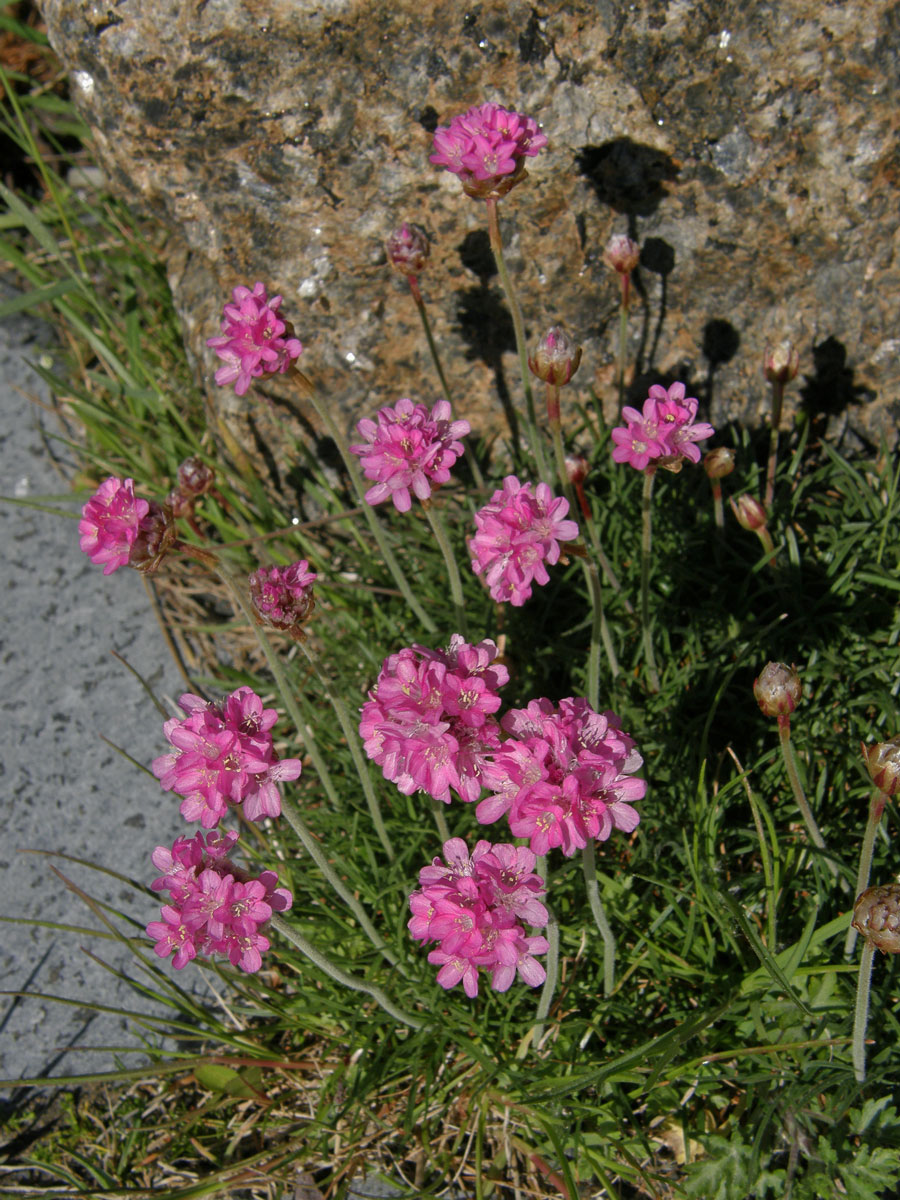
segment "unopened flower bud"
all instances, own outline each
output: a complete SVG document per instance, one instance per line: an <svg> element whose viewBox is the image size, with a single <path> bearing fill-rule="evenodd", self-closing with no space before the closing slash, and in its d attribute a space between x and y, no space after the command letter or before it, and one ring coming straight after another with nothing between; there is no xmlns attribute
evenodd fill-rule
<svg viewBox="0 0 900 1200"><path fill-rule="evenodd" d="M613 269L620 274L629 274L638 266L640 251L638 244L626 235L618 234L610 237L606 245L603 255L604 261Z"/></svg>
<svg viewBox="0 0 900 1200"><path fill-rule="evenodd" d="M141 519L138 534L131 548L128 565L144 573L151 573L156 570L165 554L175 541L175 531L171 510L151 501L148 513Z"/></svg>
<svg viewBox="0 0 900 1200"><path fill-rule="evenodd" d="M202 496L211 488L215 478L215 470L196 456L191 456L180 464L177 471L178 486L184 494L194 497Z"/></svg>
<svg viewBox="0 0 900 1200"><path fill-rule="evenodd" d="M721 478L728 475L734 470L735 462L735 453L728 447L718 447L707 452L703 459L704 469L711 480Z"/></svg>
<svg viewBox="0 0 900 1200"><path fill-rule="evenodd" d="M746 493L736 498L728 498L733 512L740 525L748 531L755 531L765 528L767 524L767 516L765 508L757 499Z"/></svg>
<svg viewBox="0 0 900 1200"><path fill-rule="evenodd" d="M579 366L582 356L582 348L576 344L569 334L559 326L552 326L529 354L528 363L531 372L538 378L557 387L567 384Z"/></svg>
<svg viewBox="0 0 900 1200"><path fill-rule="evenodd" d="M753 685L754 694L763 714L770 717L786 716L793 712L801 697L802 691L800 676L794 668L782 663L769 662Z"/></svg>
<svg viewBox="0 0 900 1200"><path fill-rule="evenodd" d="M589 467L587 459L582 456L569 455L565 457L565 466L566 472L569 482L575 485L582 484L587 475Z"/></svg>
<svg viewBox="0 0 900 1200"><path fill-rule="evenodd" d="M869 943L884 953L900 954L900 884L894 884L870 887L861 894L855 902L852 924Z"/></svg>
<svg viewBox="0 0 900 1200"><path fill-rule="evenodd" d="M191 456L180 464L177 473L177 486L171 490L166 499L167 506L171 508L175 518L193 516L195 501L210 490L213 485L215 477L214 470L197 457Z"/></svg>
<svg viewBox="0 0 900 1200"><path fill-rule="evenodd" d="M887 741L861 747L868 772L874 785L886 795L891 796L900 791L900 734Z"/></svg>
<svg viewBox="0 0 900 1200"><path fill-rule="evenodd" d="M386 241L386 254L391 265L403 276L418 275L425 267L430 254L430 247L426 231L419 225L405 222L391 234Z"/></svg>
<svg viewBox="0 0 900 1200"><path fill-rule="evenodd" d="M785 383L793 379L797 375L799 367L799 355L797 351L789 340L785 340L774 347L767 346L764 357L764 372L766 379L770 382Z"/></svg>
<svg viewBox="0 0 900 1200"><path fill-rule="evenodd" d="M300 560L286 567L259 568L249 576L248 583L253 607L261 623L288 633L302 641L303 637L300 627L312 613L314 606L312 586L317 577L309 568L307 560Z"/></svg>

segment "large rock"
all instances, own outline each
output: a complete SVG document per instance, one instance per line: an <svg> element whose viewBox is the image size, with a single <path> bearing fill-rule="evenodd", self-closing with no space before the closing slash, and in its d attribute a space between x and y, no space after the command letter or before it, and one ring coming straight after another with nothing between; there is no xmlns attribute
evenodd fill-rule
<svg viewBox="0 0 900 1200"><path fill-rule="evenodd" d="M645 248L630 331L640 382L654 373L685 379L720 421L725 414L758 422L768 402L760 363L766 343L791 336L800 348L802 377L788 395L831 420L832 432L893 441L898 409L897 98L899 8L890 0L669 1L548 0L539 7L503 0L460 5L352 0L206 0L42 0L52 44L68 68L109 175L133 205L158 215L177 235L170 272L189 347L209 380L216 364L204 341L218 330L218 310L234 283L261 280L285 296L284 307L306 347L301 365L342 414L345 425L406 393L427 400L439 394L405 283L385 266L383 239L404 218L425 225L433 240L432 266L422 281L461 414L482 430L496 427L505 388L518 397L511 328L485 246L483 204L462 195L456 177L429 164L430 131L470 105L491 98L538 118L549 147L529 163L530 178L500 203L503 228L530 335L561 319L585 342L585 362L577 382L613 399L618 283L601 258L609 234L628 230ZM252 406L252 393L244 401L220 394L215 402L238 430ZM272 410L255 405L256 420L270 421Z"/></svg>

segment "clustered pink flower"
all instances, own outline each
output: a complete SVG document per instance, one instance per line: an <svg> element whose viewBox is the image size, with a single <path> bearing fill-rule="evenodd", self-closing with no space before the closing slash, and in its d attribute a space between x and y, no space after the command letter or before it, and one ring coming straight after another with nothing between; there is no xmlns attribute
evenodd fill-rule
<svg viewBox="0 0 900 1200"><path fill-rule="evenodd" d="M369 418L360 421L356 428L365 441L350 446L351 451L359 456L365 478L377 481L364 497L371 506L390 498L399 512L408 512L411 506L410 489L423 502L431 496L431 484L439 485L450 480L450 469L465 449L459 439L470 432L470 424L464 420L451 421L451 405L443 400L436 403L430 413L424 405L403 397L394 408L386 407L379 411L377 423Z"/></svg>
<svg viewBox="0 0 900 1200"><path fill-rule="evenodd" d="M465 189L476 195L487 195L508 176L517 181L524 172L523 158L535 156L547 143L547 139L533 119L490 102L470 108L465 114L454 117L448 127L437 127L433 139L434 151L429 160L459 176Z"/></svg>
<svg viewBox="0 0 900 1200"><path fill-rule="evenodd" d="M495 662L498 647L489 639L472 646L454 634L446 651L428 649L417 645L386 657L377 681L361 711L360 731L368 757L382 767L383 775L408 796L419 790L449 804L451 789L467 802L478 800L488 756L499 747L499 728L493 715L501 704L498 689L508 682L508 670Z"/></svg>
<svg viewBox="0 0 900 1200"><path fill-rule="evenodd" d="M225 363L215 372L215 382L222 387L233 383L236 395L244 395L250 385L251 379L286 372L303 350L301 342L293 336L293 330L276 314L283 298L279 295L269 299L264 284L256 281L252 290L240 284L232 292L233 301L224 305L221 335L207 339L207 343Z"/></svg>
<svg viewBox="0 0 900 1200"><path fill-rule="evenodd" d="M480 803L475 814L481 823L492 823L506 813L513 836L529 838L530 849L539 856L558 846L568 858L592 839L606 840L614 828L630 833L640 821L631 804L645 795L646 782L633 776L643 763L630 736L622 731L620 720L611 712L597 713L584 698L563 698L557 709L547 698L533 699L526 708L508 711L500 723L511 736L494 755L483 781L494 794Z"/></svg>
<svg viewBox="0 0 900 1200"><path fill-rule="evenodd" d="M462 981L467 997L477 997L479 969L490 974L493 989L505 992L517 975L532 988L542 984L546 971L533 955L547 952L549 942L541 935L526 936L524 924L541 927L548 923L548 911L538 898L547 889L533 869L536 857L527 848L479 840L470 858L466 841L453 837L443 844L444 861L437 857L419 872L420 889L409 897L413 915L407 925L415 941L440 943L428 956L428 962L440 966L436 981L447 990Z"/></svg>
<svg viewBox="0 0 900 1200"><path fill-rule="evenodd" d="M93 563L104 566L103 574L107 575L128 564L133 546L141 530L141 523L151 510L149 502L134 496L134 482L131 478L121 479L115 476L109 476L82 509L83 515L79 523L80 549L89 556Z"/></svg>
<svg viewBox="0 0 900 1200"><path fill-rule="evenodd" d="M495 491L489 503L475 514L476 533L469 541L472 569L477 575L483 572L491 597L498 602L511 602L513 606L521 606L531 597L533 582L544 585L550 582L545 563L555 564L560 557L561 543L575 541L579 532L576 522L565 518L570 506L565 498L555 497L546 483L523 484L514 476L506 476L502 490Z"/></svg>
<svg viewBox="0 0 900 1200"><path fill-rule="evenodd" d="M639 470L646 470L650 464L680 471L684 458L698 464L701 458L699 447L695 444L713 435L715 431L709 423L695 421L698 405L697 398L685 398L685 385L677 381L667 389L659 385L652 385L641 412L631 407L624 407L622 414L628 424L613 429L611 434L614 444L613 457L616 462L627 462Z"/></svg>
<svg viewBox="0 0 900 1200"><path fill-rule="evenodd" d="M260 930L276 911L285 911L291 907L292 896L289 890L277 887L278 874L268 869L255 878L236 866L227 858L239 837L235 830L223 833L197 834L193 838L178 837L171 847L157 846L151 860L163 874L150 885L154 891L168 890L171 902L161 907L162 921L148 923L145 931L155 940L154 953L165 958L174 950L173 967L181 969L199 954L217 954L227 957L232 964L249 973L260 970L262 953L269 949L270 941Z"/></svg>
<svg viewBox="0 0 900 1200"><path fill-rule="evenodd" d="M287 566L262 567L251 573L248 580L251 601L256 612L264 624L280 630L295 630L308 618L314 607L313 584L317 578L316 574L310 571L308 560L300 560Z"/></svg>
<svg viewBox="0 0 900 1200"><path fill-rule="evenodd" d="M180 808L181 815L188 821L199 820L204 829L214 828L226 813L228 804L242 805L245 818L255 821L278 816L281 810L280 781L297 779L301 772L300 759L278 759L273 747L272 729L278 717L275 709L264 709L260 698L246 685L233 692L220 706L189 693L180 696L179 704L187 715L184 719L172 718L164 724L164 734L176 751L153 760L152 767L164 790L173 791L184 798Z"/></svg>

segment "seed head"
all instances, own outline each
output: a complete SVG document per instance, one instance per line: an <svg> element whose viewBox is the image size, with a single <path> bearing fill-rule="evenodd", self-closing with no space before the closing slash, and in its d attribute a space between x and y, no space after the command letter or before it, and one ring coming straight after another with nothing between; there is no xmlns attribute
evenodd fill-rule
<svg viewBox="0 0 900 1200"><path fill-rule="evenodd" d="M769 662L754 682L753 691L762 712L768 717L779 717L786 716L793 712L801 697L802 691L800 676L794 668L782 663Z"/></svg>
<svg viewBox="0 0 900 1200"><path fill-rule="evenodd" d="M854 908L852 924L869 943L884 953L900 953L900 884L894 884L870 887L857 898Z"/></svg>

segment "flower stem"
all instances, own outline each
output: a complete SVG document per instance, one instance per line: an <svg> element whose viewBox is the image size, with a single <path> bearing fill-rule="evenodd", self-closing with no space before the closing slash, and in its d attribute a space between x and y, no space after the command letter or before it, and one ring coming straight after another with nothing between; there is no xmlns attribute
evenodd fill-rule
<svg viewBox="0 0 900 1200"><path fill-rule="evenodd" d="M450 839L450 833L444 812L444 806L443 802L431 798L431 807L442 843Z"/></svg>
<svg viewBox="0 0 900 1200"><path fill-rule="evenodd" d="M269 924L295 946L316 966L341 985L355 991L367 994L394 1019L413 1029L422 1029L426 1023L407 1013L392 1002L381 989L348 974L334 964L286 921L274 913Z"/></svg>
<svg viewBox="0 0 900 1200"><path fill-rule="evenodd" d="M776 379L772 383L772 410L770 436L770 443L764 504L766 510L770 513L774 495L775 477L776 471L780 423L784 396L784 382Z"/></svg>
<svg viewBox="0 0 900 1200"><path fill-rule="evenodd" d="M600 576L595 562L581 560L591 594L593 613L592 631L588 665L589 699L594 708L598 708L599 694L599 647L602 642L609 663L612 679L616 678L620 670L603 608ZM576 506L575 492L566 470L565 454L559 417L559 388L548 383L547 388L548 409L557 473L569 504L569 515L574 517ZM595 551L599 551L599 542L582 489L578 499Z"/></svg>
<svg viewBox="0 0 900 1200"><path fill-rule="evenodd" d="M651 504L654 475L652 468L648 467L644 473L642 505L641 599L641 616L645 661L648 673L650 690L657 694L660 689L660 682L654 653L649 608L649 587L652 539Z"/></svg>
<svg viewBox="0 0 900 1200"><path fill-rule="evenodd" d="M826 851L826 845L811 810L800 781L795 754L790 734L790 721L788 716L779 716L778 721L779 736L784 760L794 798L798 806L811 839L815 846L822 851ZM825 859L832 874L837 877L839 868L829 859Z"/></svg>
<svg viewBox="0 0 900 1200"><path fill-rule="evenodd" d="M583 870L589 904L604 945L604 992L608 997L614 991L616 949L614 936L606 915L600 896L596 873L595 849L593 840L589 840L582 851Z"/></svg>
<svg viewBox="0 0 900 1200"><path fill-rule="evenodd" d="M549 919L543 933L549 943L546 958L546 977L541 991L535 1016L534 1034L532 1044L537 1047L543 1035L545 1022L548 1015L558 980L559 940L559 923L552 909L547 905ZM536 868L537 873L546 883L548 870L546 855L538 858Z"/></svg>
<svg viewBox="0 0 900 1200"><path fill-rule="evenodd" d="M283 797L282 802L283 815L300 839L304 847L329 884L339 897L345 902L359 922L361 927L373 945L396 970L406 978L406 973L396 957L376 931L370 919L358 900L339 877L327 859L319 843L305 823L296 805L288 799Z"/></svg>
<svg viewBox="0 0 900 1200"><path fill-rule="evenodd" d="M862 1084L866 1077L866 1063L865 1038L868 1016L871 977L874 948L870 941L865 941L860 961L855 1008L852 1047L852 1055L855 1077L858 1083Z"/></svg>
<svg viewBox="0 0 900 1200"><path fill-rule="evenodd" d="M791 716L778 716L778 734L781 744L781 753L784 757L787 777L791 782L791 789L793 796L814 845L823 850L826 846L806 797L797 767L797 759L791 740ZM829 858L828 865L832 875L838 874L838 869Z"/></svg>
<svg viewBox="0 0 900 1200"><path fill-rule="evenodd" d="M431 502L426 500L421 503L444 559L446 565L455 619L459 632L467 638L467 625L461 580L456 560L443 522L438 511L433 506Z"/></svg>
<svg viewBox="0 0 900 1200"><path fill-rule="evenodd" d="M334 710L345 738L364 793L375 830L390 861L395 860L395 853L384 824L377 796L373 787L369 768L360 748L358 729L354 728L347 708L342 698L332 690L322 673L315 657L306 642L302 641L298 644L314 670L322 691Z"/></svg>
<svg viewBox="0 0 900 1200"><path fill-rule="evenodd" d="M382 555L385 564L410 608L426 630L431 633L436 632L436 626L413 593L406 577L388 544L385 532L378 518L365 498L365 488L359 472L358 464L350 453L340 432L329 410L319 399L309 382L294 368L291 372L291 377L304 399L308 399L337 447L365 518Z"/></svg>
<svg viewBox="0 0 900 1200"><path fill-rule="evenodd" d="M430 322L416 276L410 274L407 278L410 289L418 310L434 367L439 379L444 398L452 405L452 399L432 332ZM484 478L477 460L467 441L464 445L466 460L477 488L482 491L485 487Z"/></svg>
<svg viewBox="0 0 900 1200"><path fill-rule="evenodd" d="M876 789L873 794L870 803L867 823L861 850L854 897L860 896L868 886L875 841L887 798L880 789ZM843 955L847 958L852 957L857 937L857 930L851 925L846 936Z"/></svg>
<svg viewBox="0 0 900 1200"><path fill-rule="evenodd" d="M236 603L248 620L266 659L281 700L314 766L329 800L337 812L343 807L334 787L329 770L319 750L313 731L306 723L294 698L293 691L285 675L278 657L269 639L257 623L249 603L242 589L226 570L220 566L217 572L227 587Z"/></svg>
<svg viewBox="0 0 900 1200"><path fill-rule="evenodd" d="M627 348L627 330L630 294L630 273L620 272L621 291L619 329L619 341L617 371L617 386L619 410L620 414L624 405L625 393L624 379L625 373L625 363Z"/></svg>
<svg viewBox="0 0 900 1200"><path fill-rule="evenodd" d="M505 262L499 223L498 202L497 197L488 197L485 202L487 207L489 239L505 294L512 316L526 405L529 434L532 444L532 450L540 479L546 482L549 478L543 450L542 439L537 423L535 404L527 358L527 351L522 314Z"/></svg>

